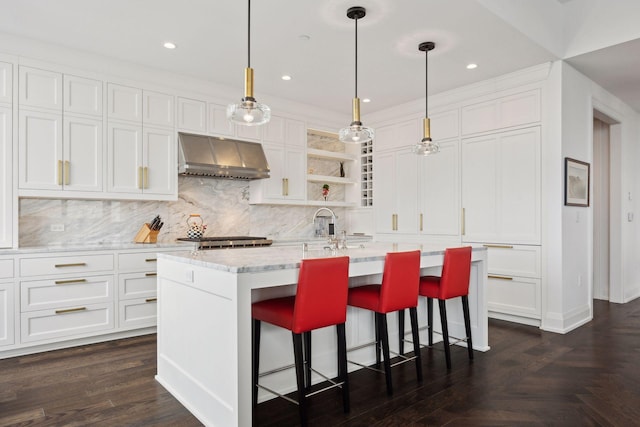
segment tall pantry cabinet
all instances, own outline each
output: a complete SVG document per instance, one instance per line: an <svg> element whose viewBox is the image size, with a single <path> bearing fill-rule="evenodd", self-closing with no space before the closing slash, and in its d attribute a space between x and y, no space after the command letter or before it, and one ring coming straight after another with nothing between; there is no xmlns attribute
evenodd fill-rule
<svg viewBox="0 0 640 427"><path fill-rule="evenodd" d="M9 248L13 246L13 192L12 188L13 172L12 139L12 81L12 64L0 62L0 248Z"/></svg>

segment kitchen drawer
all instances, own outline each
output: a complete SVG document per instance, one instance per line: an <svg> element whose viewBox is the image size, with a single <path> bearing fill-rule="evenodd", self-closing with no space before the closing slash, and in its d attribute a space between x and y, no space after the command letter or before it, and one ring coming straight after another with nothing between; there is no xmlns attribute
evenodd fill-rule
<svg viewBox="0 0 640 427"><path fill-rule="evenodd" d="M488 260L487 269L490 274L537 278L541 278L541 252L539 246L514 245L496 245L486 244L482 246L488 247Z"/></svg>
<svg viewBox="0 0 640 427"><path fill-rule="evenodd" d="M496 276L488 274L487 292L488 310L491 312L495 312L537 319L541 319L541 283L540 279L536 279L519 277Z"/></svg>
<svg viewBox="0 0 640 427"><path fill-rule="evenodd" d="M89 272L108 271L114 269L114 254L97 254L95 255L84 255L68 256L50 257L24 258L20 260L20 275L23 277L62 274L83 274Z"/></svg>
<svg viewBox="0 0 640 427"><path fill-rule="evenodd" d="M15 277L14 276L14 260L12 259L0 259L0 279L11 278Z"/></svg>
<svg viewBox="0 0 640 427"><path fill-rule="evenodd" d="M21 313L21 339L23 343L43 340L68 338L100 331L114 329L114 303L95 304L83 306L72 306L65 309L55 309Z"/></svg>
<svg viewBox="0 0 640 427"><path fill-rule="evenodd" d="M135 252L131 253L122 253L118 254L118 271L156 271L157 261L157 252Z"/></svg>
<svg viewBox="0 0 640 427"><path fill-rule="evenodd" d="M154 296L150 298L142 298L120 301L119 306L119 328L123 329L130 328L136 328L146 326L155 326L157 322L157 300Z"/></svg>
<svg viewBox="0 0 640 427"><path fill-rule="evenodd" d="M90 276L59 279L52 279L36 281L23 281L20 285L21 293L20 298L22 312L65 307L109 302L114 300L114 275Z"/></svg>
<svg viewBox="0 0 640 427"><path fill-rule="evenodd" d="M147 273L135 273L119 274L119 300L145 297L156 296L157 292L157 274L149 272Z"/></svg>

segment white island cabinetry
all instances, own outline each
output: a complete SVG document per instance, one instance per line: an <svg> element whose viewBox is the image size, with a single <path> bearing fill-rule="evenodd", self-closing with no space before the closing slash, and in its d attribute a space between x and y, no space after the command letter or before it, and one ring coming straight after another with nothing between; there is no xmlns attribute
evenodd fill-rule
<svg viewBox="0 0 640 427"><path fill-rule="evenodd" d="M256 301L294 293L302 253L298 247L242 248L230 251L202 251L196 255L160 254L158 269L158 381L168 390L205 425L248 426L252 424L251 389L251 304ZM442 266L444 247L413 244L369 243L362 248L346 250L337 255L348 255L351 261L349 272L351 286L362 284L381 274L384 266L386 252L422 249L421 265L422 273L433 272ZM478 247L473 249L470 291L471 320L474 349L488 351L487 311L485 295L486 277L486 248ZM261 349L261 369L267 370L289 365L293 356L282 347L290 341L290 334L264 325ZM335 336L328 328L314 333L314 365L331 376L335 373ZM363 311L349 308L347 314L348 347L353 348L373 340L373 323L370 316ZM270 387L281 392L291 392L295 386L295 375L291 372L282 372L274 376ZM448 310L450 334L463 337L464 327L461 310L451 305ZM357 349L350 353L350 359L366 364L375 363L373 347ZM397 348L395 316L390 316L390 343ZM307 258L328 256L322 251L308 251ZM425 308L421 306L421 324L425 322ZM264 399L266 395L260 394L258 399ZM435 329L440 329L436 320Z"/></svg>

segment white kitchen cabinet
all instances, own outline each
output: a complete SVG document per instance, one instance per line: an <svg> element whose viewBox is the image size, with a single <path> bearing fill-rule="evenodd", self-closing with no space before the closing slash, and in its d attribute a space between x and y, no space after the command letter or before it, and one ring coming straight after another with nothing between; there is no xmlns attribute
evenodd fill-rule
<svg viewBox="0 0 640 427"><path fill-rule="evenodd" d="M152 196L165 195L170 197L176 194L177 182L177 158L176 139L173 130L150 128L144 128L140 126L124 123L111 123L108 130L108 191L114 193L147 194Z"/></svg>
<svg viewBox="0 0 640 427"><path fill-rule="evenodd" d="M56 278L20 282L20 291L21 311L24 312L41 310L53 308L110 302L114 300L114 275L95 276L79 275L74 277Z"/></svg>
<svg viewBox="0 0 640 427"><path fill-rule="evenodd" d="M541 183L540 146L540 127L532 127L482 136L462 140L462 196L463 220L462 239L466 242L479 242L525 244L540 244L540 187Z"/></svg>
<svg viewBox="0 0 640 427"><path fill-rule="evenodd" d="M13 102L13 65L9 63L0 62L0 104L6 104L10 106Z"/></svg>
<svg viewBox="0 0 640 427"><path fill-rule="evenodd" d="M61 73L22 66L19 67L19 103L21 108L32 108L54 110L62 113L63 99L63 82L62 84L63 77Z"/></svg>
<svg viewBox="0 0 640 427"><path fill-rule="evenodd" d="M62 132L62 114L57 113L26 110L20 110L19 117L19 188L24 189L59 190L63 183Z"/></svg>
<svg viewBox="0 0 640 427"><path fill-rule="evenodd" d="M0 106L0 248L8 248L13 246L13 172L12 115L12 108Z"/></svg>
<svg viewBox="0 0 640 427"><path fill-rule="evenodd" d="M380 152L390 149L395 149L408 147L412 147L422 139L422 120L417 118L398 123L384 126L382 126L376 129L376 135L374 141L374 145L376 152Z"/></svg>
<svg viewBox="0 0 640 427"><path fill-rule="evenodd" d="M179 131L183 131L200 134L206 134L207 130L207 103L204 101L189 99L187 98L177 97L178 111L177 126Z"/></svg>
<svg viewBox="0 0 640 427"><path fill-rule="evenodd" d="M144 90L143 93L143 122L145 126L157 126L173 128L175 123L175 119L174 96L166 94Z"/></svg>
<svg viewBox="0 0 640 427"><path fill-rule="evenodd" d="M227 119L226 112L226 106L217 104L208 103L208 133L217 136L235 138L241 140L253 141L257 142L261 141L263 129L271 124L274 119L273 115L271 121L264 125L258 126L247 126L235 125Z"/></svg>
<svg viewBox="0 0 640 427"><path fill-rule="evenodd" d="M492 100L464 106L462 109L462 135L469 135L475 133L491 131L502 129L515 126L520 126L539 122L541 118L541 104L540 91L536 89Z"/></svg>
<svg viewBox="0 0 640 427"><path fill-rule="evenodd" d="M101 81L77 76L67 75L63 75L64 92L64 113L68 113L95 116L102 119L103 107L103 86Z"/></svg>
<svg viewBox="0 0 640 427"><path fill-rule="evenodd" d="M0 279L0 347L11 345L15 343L14 306L14 290L15 286L12 280L8 282ZM0 263L4 261L1 259Z"/></svg>
<svg viewBox="0 0 640 427"><path fill-rule="evenodd" d="M430 118L430 128L432 139L438 142L455 138L459 136L459 130L460 126L459 113L458 109L439 112L431 115ZM421 128L420 132L422 132Z"/></svg>
<svg viewBox="0 0 640 427"><path fill-rule="evenodd" d="M131 328L145 326L155 326L157 319L156 309L157 305L157 254L153 252L137 252L133 253L119 254L118 263L120 272L119 277L119 328Z"/></svg>
<svg viewBox="0 0 640 427"><path fill-rule="evenodd" d="M274 142L262 144L270 169L270 178L251 181L250 203L276 203L301 202L305 201L307 180L306 173L306 126L304 122L296 120L276 118L275 126L283 126L278 130L273 130L266 135Z"/></svg>
<svg viewBox="0 0 640 427"><path fill-rule="evenodd" d="M99 192L103 190L103 139L102 120L65 115L63 133L63 158L62 189L66 191L76 191Z"/></svg>
<svg viewBox="0 0 640 427"><path fill-rule="evenodd" d="M419 188L420 196L420 230L423 235L458 237L460 233L460 191L459 140L454 139L447 141L439 141L440 152L434 155L424 156L418 156L420 160Z"/></svg>
<svg viewBox="0 0 640 427"><path fill-rule="evenodd" d="M417 234L419 229L418 206L418 167L419 157L414 154L410 148L402 148L397 150L374 154L374 163L376 167L376 177L374 183L375 205L375 225L376 233L386 233Z"/></svg>
<svg viewBox="0 0 640 427"><path fill-rule="evenodd" d="M107 116L110 122L114 120L122 120L131 122L142 123L142 89L130 87L109 83L107 86L108 100L108 111Z"/></svg>

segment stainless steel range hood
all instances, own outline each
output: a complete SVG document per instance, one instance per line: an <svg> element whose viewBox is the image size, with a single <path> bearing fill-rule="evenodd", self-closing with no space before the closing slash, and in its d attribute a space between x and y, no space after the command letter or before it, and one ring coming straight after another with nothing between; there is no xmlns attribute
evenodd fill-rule
<svg viewBox="0 0 640 427"><path fill-rule="evenodd" d="M179 133L179 174L187 175L236 179L248 179L246 180L269 178L269 166L262 145L258 143L183 133Z"/></svg>

